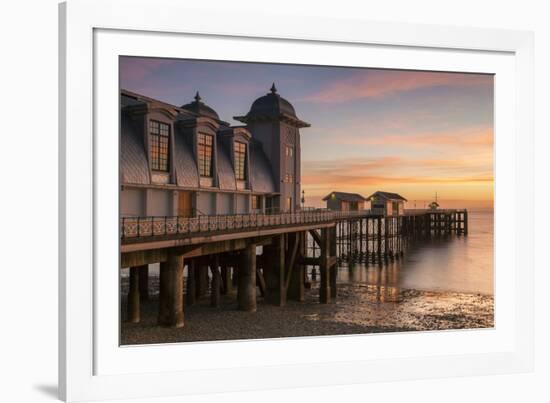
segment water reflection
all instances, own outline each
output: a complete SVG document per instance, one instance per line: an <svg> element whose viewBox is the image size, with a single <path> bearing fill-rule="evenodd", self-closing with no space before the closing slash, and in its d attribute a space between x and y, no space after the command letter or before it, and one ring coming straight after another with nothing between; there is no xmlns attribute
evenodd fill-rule
<svg viewBox="0 0 550 403"><path fill-rule="evenodd" d="M378 286L381 290L380 300L390 300L398 294L398 290L403 288L432 291L450 291L489 294L493 294L493 214L491 210L470 212L470 234L466 237L452 237L447 240L436 240L416 246L408 251L403 258L380 265L376 263L372 264L365 264L341 265L338 270L337 282L342 283L360 283ZM308 277L313 281L319 281L318 273L312 276L312 268L308 268Z"/></svg>

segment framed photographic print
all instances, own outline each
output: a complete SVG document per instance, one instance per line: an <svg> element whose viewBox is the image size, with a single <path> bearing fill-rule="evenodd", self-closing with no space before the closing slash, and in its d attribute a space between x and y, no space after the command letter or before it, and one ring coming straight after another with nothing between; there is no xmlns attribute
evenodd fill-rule
<svg viewBox="0 0 550 403"><path fill-rule="evenodd" d="M326 385L434 377L529 371L533 366L532 247L533 226L532 111L532 34L523 32L290 17L276 20L267 15L203 12L167 1L72 1L60 5L60 73L61 79L60 188L60 392L65 400L163 396L283 387Z"/></svg>

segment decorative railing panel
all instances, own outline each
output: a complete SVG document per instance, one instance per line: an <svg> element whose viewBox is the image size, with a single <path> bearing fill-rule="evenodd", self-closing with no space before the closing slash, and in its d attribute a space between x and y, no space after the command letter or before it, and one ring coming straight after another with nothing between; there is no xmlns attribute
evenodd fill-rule
<svg viewBox="0 0 550 403"><path fill-rule="evenodd" d="M332 211L321 209L317 210L307 210L291 213L265 214L214 215L202 215L195 217L180 217L176 216L158 217L121 217L121 238L130 238L185 234L218 232L225 231L230 232L245 229L249 229L300 224L322 223L357 217L364 217L372 215L369 210L351 211ZM424 209L424 213L429 212Z"/></svg>

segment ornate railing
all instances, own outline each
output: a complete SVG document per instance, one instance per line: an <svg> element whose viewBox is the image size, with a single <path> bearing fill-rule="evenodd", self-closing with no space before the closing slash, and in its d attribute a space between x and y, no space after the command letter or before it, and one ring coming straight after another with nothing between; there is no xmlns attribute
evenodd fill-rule
<svg viewBox="0 0 550 403"><path fill-rule="evenodd" d="M405 215L410 215L427 214L432 213L434 214L439 213L443 214L458 213L463 213L468 211L465 209L441 209L437 208L439 209L405 209L404 212Z"/></svg>
<svg viewBox="0 0 550 403"><path fill-rule="evenodd" d="M121 217L121 238L149 237L154 236L206 233L210 232L237 231L250 228L260 228L299 224L323 223L353 217L370 215L370 210L350 211L331 211L318 209L320 210L310 210L291 213L267 214L212 215L202 215L194 217L168 216L133 217Z"/></svg>

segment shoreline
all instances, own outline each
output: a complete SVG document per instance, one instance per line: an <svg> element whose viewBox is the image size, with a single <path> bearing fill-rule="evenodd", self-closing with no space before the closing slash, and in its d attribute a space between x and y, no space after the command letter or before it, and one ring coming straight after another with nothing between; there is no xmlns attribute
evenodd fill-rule
<svg viewBox="0 0 550 403"><path fill-rule="evenodd" d="M141 323L133 324L125 322L127 281L122 279L122 291L121 312L123 320L121 327L121 345L208 341L264 339L269 338L298 337L401 332L490 328L494 328L494 296L468 293L426 291L353 283L338 284L338 297L335 303L318 304L318 284L313 283L311 289L306 290L305 302L288 301L284 307L267 305L259 295L257 313L237 311L235 290L221 298L221 305L217 308L210 307L209 296L202 298L194 305L185 307L185 327L178 329L157 326L158 292L153 276L149 301L142 301Z"/></svg>

